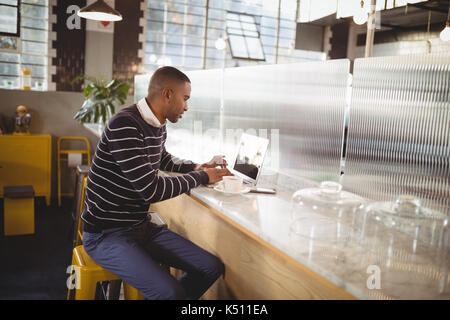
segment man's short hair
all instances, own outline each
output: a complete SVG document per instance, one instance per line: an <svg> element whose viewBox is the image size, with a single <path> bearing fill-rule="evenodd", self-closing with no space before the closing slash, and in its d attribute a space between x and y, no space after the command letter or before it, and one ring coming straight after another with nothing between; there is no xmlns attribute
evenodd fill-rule
<svg viewBox="0 0 450 320"><path fill-rule="evenodd" d="M163 89L169 85L167 84L174 82L178 83L191 82L187 75L182 72L176 68L168 66L161 67L155 71L150 80L148 90L149 96L159 92Z"/></svg>

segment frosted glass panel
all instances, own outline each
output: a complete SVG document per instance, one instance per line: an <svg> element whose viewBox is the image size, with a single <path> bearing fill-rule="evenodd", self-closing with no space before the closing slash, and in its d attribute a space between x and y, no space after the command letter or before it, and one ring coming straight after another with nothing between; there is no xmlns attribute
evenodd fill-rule
<svg viewBox="0 0 450 320"><path fill-rule="evenodd" d="M221 154L220 135L220 117L221 95L222 70L218 69L212 69L208 70L189 71L185 72L191 81L191 95L188 101L188 110L176 124L167 123L168 137L166 144L167 150L177 157L192 160L196 162L202 162L207 161L215 154ZM151 74L135 76L135 102L147 95L147 90Z"/></svg>
<svg viewBox="0 0 450 320"><path fill-rule="evenodd" d="M177 123L175 127L187 129L192 132L194 132L194 121L202 121L202 130L215 129L219 129L219 116L221 93L221 82L222 70L202 70L185 72L191 81L191 96L188 102L188 111L183 114L182 120Z"/></svg>
<svg viewBox="0 0 450 320"><path fill-rule="evenodd" d="M450 53L418 55L361 59L355 60L352 98L348 132L347 157L345 165L344 187L366 197L379 200L394 200L399 194L411 194L420 197L424 205L450 214L450 63Z"/></svg>
<svg viewBox="0 0 450 320"><path fill-rule="evenodd" d="M230 68L225 70L224 87L224 130L232 132L240 130L261 136L267 135L270 140L269 152L264 165L291 175L308 178L317 181L339 179L344 117L347 101L347 91L349 72L349 60L340 60L250 67ZM226 140L231 146L236 145L238 134L233 142L229 133Z"/></svg>
<svg viewBox="0 0 450 320"><path fill-rule="evenodd" d="M175 125L168 123L168 137L167 146L175 155L198 161L206 161L212 154L225 154L229 162L233 160L240 135L244 132L270 139L270 143L264 166L284 173L317 181L330 180L339 181L344 117L348 96L349 60L333 60L329 61L246 67L192 71L186 72L192 83L191 98L188 102L189 109ZM135 96L137 100L145 96L147 90L149 75L135 76Z"/></svg>

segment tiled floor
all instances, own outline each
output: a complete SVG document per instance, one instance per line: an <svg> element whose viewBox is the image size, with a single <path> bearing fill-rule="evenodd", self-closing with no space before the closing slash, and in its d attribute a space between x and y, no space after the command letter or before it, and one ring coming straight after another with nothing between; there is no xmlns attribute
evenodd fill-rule
<svg viewBox="0 0 450 320"><path fill-rule="evenodd" d="M5 237L3 233L3 199L0 199L0 299L66 299L67 292L66 281L68 276L65 272L71 261L71 211L72 203L68 200L61 208L45 206L43 199L37 199L35 211L35 235L30 235Z"/></svg>

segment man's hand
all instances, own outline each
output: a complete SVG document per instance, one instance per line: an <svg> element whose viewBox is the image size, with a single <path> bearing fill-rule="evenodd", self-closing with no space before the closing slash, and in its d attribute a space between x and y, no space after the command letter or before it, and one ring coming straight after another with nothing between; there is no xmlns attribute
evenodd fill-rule
<svg viewBox="0 0 450 320"><path fill-rule="evenodd" d="M226 168L228 164L225 159L225 156L223 155L215 155L209 162L199 165L198 165L193 169L196 171L203 170L209 168L215 168L219 166L220 168L224 169Z"/></svg>
<svg viewBox="0 0 450 320"><path fill-rule="evenodd" d="M224 168L225 169L211 168L207 168L203 170L208 174L209 178L209 184L212 184L221 181L224 176L231 176L233 175L228 169Z"/></svg>

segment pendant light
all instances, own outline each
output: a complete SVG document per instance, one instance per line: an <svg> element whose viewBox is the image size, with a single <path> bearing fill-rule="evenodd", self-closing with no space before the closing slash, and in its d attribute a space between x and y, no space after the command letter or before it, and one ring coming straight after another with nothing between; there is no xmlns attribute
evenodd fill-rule
<svg viewBox="0 0 450 320"><path fill-rule="evenodd" d="M364 7L364 1L361 1L361 8L359 8L353 17L353 20L356 24L361 25L367 22L368 18L368 14Z"/></svg>
<svg viewBox="0 0 450 320"><path fill-rule="evenodd" d="M450 41L450 21L447 21L446 23L446 27L441 31L440 35L440 39L443 41Z"/></svg>
<svg viewBox="0 0 450 320"><path fill-rule="evenodd" d="M215 48L220 51L225 49L227 45L226 42L226 40L222 37L218 38L215 42Z"/></svg>
<svg viewBox="0 0 450 320"><path fill-rule="evenodd" d="M88 19L100 21L121 21L122 17L120 13L111 7L102 0L97 0L97 1L81 9L77 13L77 15L83 18Z"/></svg>
<svg viewBox="0 0 450 320"><path fill-rule="evenodd" d="M450 41L450 4L449 6L449 10L447 19L445 28L441 31L440 35L440 39L443 41Z"/></svg>

